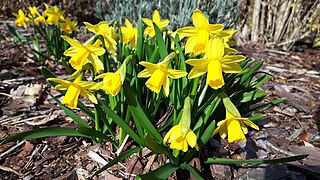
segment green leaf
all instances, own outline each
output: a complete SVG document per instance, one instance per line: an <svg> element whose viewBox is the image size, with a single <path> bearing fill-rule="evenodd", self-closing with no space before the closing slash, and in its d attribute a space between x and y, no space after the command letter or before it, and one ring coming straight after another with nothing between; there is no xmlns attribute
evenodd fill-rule
<svg viewBox="0 0 320 180"><path fill-rule="evenodd" d="M155 170L145 174L137 176L143 180L164 180L168 178L172 173L180 168L181 167L177 167L170 163L167 163Z"/></svg>
<svg viewBox="0 0 320 180"><path fill-rule="evenodd" d="M238 160L234 159L218 158L206 158L202 161L205 163L212 164L266 164L281 163L295 161L303 159L309 156L308 154L304 154L306 155L301 155L288 157L276 159L268 160Z"/></svg>
<svg viewBox="0 0 320 180"><path fill-rule="evenodd" d="M186 163L184 163L179 166L183 169L184 169L188 170L194 177L196 180L202 180L202 179L204 180L204 178L202 177L200 172L194 167L193 167Z"/></svg>
<svg viewBox="0 0 320 180"><path fill-rule="evenodd" d="M127 103L128 101L128 106L135 121L139 121L142 125L145 130L158 142L161 143L163 138L162 137L157 130L152 124L149 119L146 115L136 99L135 96L130 89L130 87L126 82L124 85L124 90L126 98Z"/></svg>
<svg viewBox="0 0 320 180"><path fill-rule="evenodd" d="M239 101L243 103L246 102L253 100L256 100L254 99L259 98L264 96L268 93L264 90L259 91L255 90L256 91L252 91L243 93L243 97L241 101Z"/></svg>
<svg viewBox="0 0 320 180"><path fill-rule="evenodd" d="M147 147L151 150L159 154L165 154L169 156L171 156L170 152L166 146L161 143L162 144L160 144L155 141L154 140L149 134L147 134L144 141L146 146Z"/></svg>
<svg viewBox="0 0 320 180"><path fill-rule="evenodd" d="M7 23L5 24L7 25L9 32L10 30L10 32L14 37L16 41L23 42L27 42L27 38L21 35L16 31L14 27L13 27Z"/></svg>
<svg viewBox="0 0 320 180"><path fill-rule="evenodd" d="M140 17L138 20L138 24L137 28L138 30L137 45L136 47L138 59L139 61L143 60L143 42L144 38L143 37L143 33L142 20Z"/></svg>
<svg viewBox="0 0 320 180"><path fill-rule="evenodd" d="M162 35L161 31L160 30L157 25L153 22L154 29L155 31L157 44L159 48L159 51L161 59L164 60L166 56L167 57L168 56L168 52L164 41Z"/></svg>
<svg viewBox="0 0 320 180"><path fill-rule="evenodd" d="M260 114L261 115L252 116L248 118L250 121L256 121L266 117L266 115Z"/></svg>
<svg viewBox="0 0 320 180"><path fill-rule="evenodd" d="M87 127L90 128L90 127L85 120L84 120L76 114L71 110L62 104L61 103L59 100L50 93L48 91L48 93L58 104L61 108L62 109L63 109L65 113L75 121L81 126L83 127Z"/></svg>
<svg viewBox="0 0 320 180"><path fill-rule="evenodd" d="M110 142L117 148L118 146L112 139L103 133L102 133L91 128L84 127L80 127L76 130L80 133L89 137L99 138L100 139L104 139Z"/></svg>
<svg viewBox="0 0 320 180"><path fill-rule="evenodd" d="M144 144L140 137L132 130L128 124L124 121L107 106L99 99L98 98L98 102L100 106L115 122L117 124L132 138L138 143L142 146Z"/></svg>
<svg viewBox="0 0 320 180"><path fill-rule="evenodd" d="M60 127L49 127L47 128L41 128L35 129L17 134L14 135L7 138L0 143L0 145L3 145L10 142L15 142L19 140L29 139L33 139L46 137L51 136L75 136L90 137L86 135L80 133L75 129Z"/></svg>
<svg viewBox="0 0 320 180"><path fill-rule="evenodd" d="M112 160L107 164L100 169L95 172L91 177L91 179L96 175L102 172L115 164L116 164L121 161L125 159L135 153L141 150L143 148L139 147L135 147L135 148L130 149L126 151L117 157Z"/></svg>

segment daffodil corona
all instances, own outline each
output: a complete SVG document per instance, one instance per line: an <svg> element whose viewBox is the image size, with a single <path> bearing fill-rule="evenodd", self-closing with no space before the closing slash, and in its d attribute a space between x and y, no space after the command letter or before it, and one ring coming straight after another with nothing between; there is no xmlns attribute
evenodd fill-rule
<svg viewBox="0 0 320 180"><path fill-rule="evenodd" d="M72 82L56 78L49 78L46 80L60 83L54 87L56 88L54 89L61 90L67 90L66 94L61 103L68 107L72 109L76 108L78 103L78 99L80 95L87 97L90 101L96 104L97 104L97 100L95 96L92 93L92 91L97 90L98 86L94 82L82 81L82 75L80 75Z"/></svg>
<svg viewBox="0 0 320 180"><path fill-rule="evenodd" d="M164 91L166 96L169 96L170 88L170 84L169 77L175 79L177 79L183 77L187 75L187 73L181 70L176 70L167 68L167 67L171 61L173 55L174 57L175 53L170 53L165 60L156 64L144 61L138 63L146 68L138 74L139 79L140 78L144 78L151 77L146 81L145 85L152 91L156 93L160 92L162 86L164 87Z"/></svg>
<svg viewBox="0 0 320 180"><path fill-rule="evenodd" d="M181 150L185 153L188 149L188 145L189 146L193 148L194 147L198 150L200 149L199 148L197 144L197 138L195 134L190 128L191 118L190 97L186 97L184 104L183 113L180 121L178 125L176 125L171 129L169 131L164 138L163 141L164 145L166 142L170 143L170 148L173 149Z"/></svg>
<svg viewBox="0 0 320 180"><path fill-rule="evenodd" d="M222 73L238 73L242 71L242 68L236 63L245 60L245 56L239 55L224 55L224 46L221 38L214 38L209 40L205 50L205 54L204 58L200 59L190 59L185 62L195 67L189 72L188 78L190 79L195 78L207 73L207 78L205 83L214 89L219 89L225 84Z"/></svg>

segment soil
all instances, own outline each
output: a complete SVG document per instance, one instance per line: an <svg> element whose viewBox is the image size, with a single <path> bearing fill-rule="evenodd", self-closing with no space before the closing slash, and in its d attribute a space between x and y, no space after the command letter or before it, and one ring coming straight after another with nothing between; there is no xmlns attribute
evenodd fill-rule
<svg viewBox="0 0 320 180"><path fill-rule="evenodd" d="M264 64L261 70L273 76L261 87L269 93L268 102L280 98L286 98L286 101L263 112L267 117L257 122L261 131L249 131L248 142L228 144L225 140L215 138L209 141L202 153L214 157L214 155L236 159L270 159L302 154L309 154L309 158L296 162L256 166L250 165L203 165L200 170L206 179L320 179L320 137L318 128L320 116L320 49L311 47L307 45L297 45L290 51L284 51L249 45L238 48L240 53L254 60L264 60ZM64 113L48 95L49 92L61 98L58 92L51 87L42 76L39 69L39 64L28 58L13 45L4 40L0 40L0 140L20 132L37 128L53 126L70 127L77 127L73 121L68 117ZM104 164L116 157L116 151L109 142L104 142L97 144L92 144L88 139L61 136L63 137L50 137L33 140L27 140L0 146L0 179L86 179ZM155 155L151 151L144 149L98 175L93 179L132 179L137 175L156 169L165 163L167 159L164 155ZM63 68L52 62L47 62L43 64L52 72L62 77L65 73ZM129 138L122 152L135 146ZM194 159L193 164L199 167L200 159ZM1 31L7 33L3 22L0 26ZM177 175L173 174L171 179L176 179ZM188 174L184 179L192 178Z"/></svg>

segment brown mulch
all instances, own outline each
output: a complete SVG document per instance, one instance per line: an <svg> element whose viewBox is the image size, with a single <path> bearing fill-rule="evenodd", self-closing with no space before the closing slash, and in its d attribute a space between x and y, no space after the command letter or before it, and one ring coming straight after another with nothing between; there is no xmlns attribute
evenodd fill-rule
<svg viewBox="0 0 320 180"><path fill-rule="evenodd" d="M238 159L270 159L302 154L310 154L308 158L303 161L280 164L255 166L243 165L204 165L202 171L206 179L255 179L259 176L263 179L320 179L320 137L318 127L320 115L319 103L320 87L320 50L304 45L299 45L289 52L251 46L239 47L239 52L252 59L265 61L262 71L272 74L271 78L261 87L269 93L268 102L280 98L286 98L286 102L260 113L267 114L266 118L257 122L261 131L250 132L247 143L238 143L228 144L225 140L211 139L201 154ZM24 131L49 126L76 127L72 120L66 116L48 95L46 91L59 95L56 91L51 88L42 76L38 68L38 64L27 58L12 45L1 39L0 42L0 68L0 140L4 139L9 136ZM88 139L72 137L50 137L39 139L22 141L18 143L10 143L0 147L0 179L86 179L104 164L116 157L116 150L107 142L93 145ZM126 160L112 167L95 178L100 179L133 179L135 175L147 172L163 165L167 159L164 155L156 155L145 149ZM61 68L56 68L52 63L45 65L53 72L62 76ZM122 151L136 146L129 139ZM199 165L199 159L194 159L193 163ZM175 179L176 175L171 178Z"/></svg>

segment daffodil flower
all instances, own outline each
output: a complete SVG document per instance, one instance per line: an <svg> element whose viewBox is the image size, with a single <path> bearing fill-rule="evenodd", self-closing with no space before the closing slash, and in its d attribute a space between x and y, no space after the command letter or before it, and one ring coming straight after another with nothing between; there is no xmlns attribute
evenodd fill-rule
<svg viewBox="0 0 320 180"><path fill-rule="evenodd" d="M98 86L94 82L82 81L82 75L80 75L72 82L56 78L49 78L46 80L60 83L54 87L56 88L54 89L61 90L67 90L66 94L61 103L68 107L72 109L74 109L77 107L78 99L80 95L87 97L90 101L96 104L98 103L96 98L92 93L92 91L98 90Z"/></svg>
<svg viewBox="0 0 320 180"><path fill-rule="evenodd" d="M116 51L117 46L116 48L117 43L113 37L114 31L113 27L110 27L108 23L109 22L103 21L97 24L98 25L93 25L87 22L84 22L84 25L85 23L87 29L92 32L96 34L102 35L104 39L104 43L107 50L112 52L114 54Z"/></svg>
<svg viewBox="0 0 320 180"><path fill-rule="evenodd" d="M20 27L21 26L23 26L25 29L27 26L27 22L28 24L29 18L26 16L25 16L24 12L20 9L19 8L18 14L14 13L13 14L16 18L15 24Z"/></svg>
<svg viewBox="0 0 320 180"><path fill-rule="evenodd" d="M138 63L146 68L138 74L139 79L140 78L144 78L151 77L146 81L145 85L152 91L156 93L160 92L162 86L164 87L164 91L166 96L170 95L169 94L170 89L169 85L170 85L169 77L175 79L177 79L183 77L187 75L187 73L181 70L176 70L167 68L167 67L171 61L171 60L175 55L175 53L170 53L163 61L156 64L144 61Z"/></svg>
<svg viewBox="0 0 320 180"><path fill-rule="evenodd" d="M45 2L44 4L46 8L46 9L43 13L43 14L46 18L47 16L46 23L50 25L58 24L59 20L64 20L63 13L64 15L64 11L62 10L61 12L57 6L51 7L49 7Z"/></svg>
<svg viewBox="0 0 320 180"><path fill-rule="evenodd" d="M128 44L130 43L132 48L134 49L136 48L137 34L137 28L134 28L128 19L125 20L125 25L127 26L121 26L121 29L123 41L124 44Z"/></svg>
<svg viewBox="0 0 320 180"><path fill-rule="evenodd" d="M152 38L156 37L155 36L155 32L153 24L154 22L157 25L160 30L166 27L170 22L170 21L166 19L167 20L161 20L160 15L158 11L159 10L155 10L153 13L152 20L147 18L142 18L142 19L146 24L148 27L146 28L144 33L149 35Z"/></svg>
<svg viewBox="0 0 320 180"><path fill-rule="evenodd" d="M30 5L28 8L30 12L29 12L28 16L29 18L33 18L37 16L38 14L38 12L37 7L33 6L31 7Z"/></svg>
<svg viewBox="0 0 320 180"><path fill-rule="evenodd" d="M197 144L197 138L195 134L190 128L191 118L190 97L186 97L184 104L183 112L182 116L178 125L176 125L172 128L171 128L164 138L163 141L164 145L166 142L170 143L170 148L173 149L181 150L185 153L188 149L188 145L189 146L193 148L194 147L198 150L200 149L199 148Z"/></svg>
<svg viewBox="0 0 320 180"><path fill-rule="evenodd" d="M197 8L193 13L192 18L194 26L195 27L189 26L176 30L178 34L184 37L189 37L186 43L186 53L190 53L197 54L203 53L205 50L206 45L211 35L220 33L223 29L225 27L221 24L209 24L209 22L205 15L199 10Z"/></svg>
<svg viewBox="0 0 320 180"><path fill-rule="evenodd" d="M76 21L71 21L68 17L67 19L66 17L65 22L60 23L61 26L60 29L68 34L70 34L75 31L79 31L80 30L76 27L77 23Z"/></svg>
<svg viewBox="0 0 320 180"><path fill-rule="evenodd" d="M96 73L104 69L103 62L102 64L101 60L97 57L102 55L105 53L105 49L101 47L99 47L101 43L98 39L93 45L87 44L83 45L83 44L76 40L66 36L60 36L72 46L64 52L65 57L66 56L70 56L71 58L69 62L73 68L77 70L81 70L85 64L89 63L92 64L92 65L94 69L94 73Z"/></svg>
<svg viewBox="0 0 320 180"><path fill-rule="evenodd" d="M111 94L112 96L116 96L119 92L122 86L125 79L126 71L126 64L127 64L130 59L131 61L132 56L128 56L124 61L120 68L115 72L110 72L101 74L96 77L96 79L101 78L103 78L103 80L100 88L104 90L106 94Z"/></svg>
<svg viewBox="0 0 320 180"><path fill-rule="evenodd" d="M213 136L219 132L220 136L223 140L227 135L228 137L228 142L230 143L235 142L246 141L246 138L244 134L248 134L248 130L247 126L249 126L257 130L260 128L247 118L242 118L236 107L233 105L229 98L225 97L224 96L223 101L224 105L226 109L226 118L223 120L217 123L217 127L214 131L212 135Z"/></svg>
<svg viewBox="0 0 320 180"><path fill-rule="evenodd" d="M225 84L222 73L238 73L242 71L242 68L236 63L245 60L245 56L239 55L224 55L224 46L221 38L214 38L210 39L205 50L205 57L201 59L190 59L185 62L195 67L189 72L188 78L190 79L195 78L201 76L207 72L206 84L210 86L211 88L215 89L219 89Z"/></svg>

